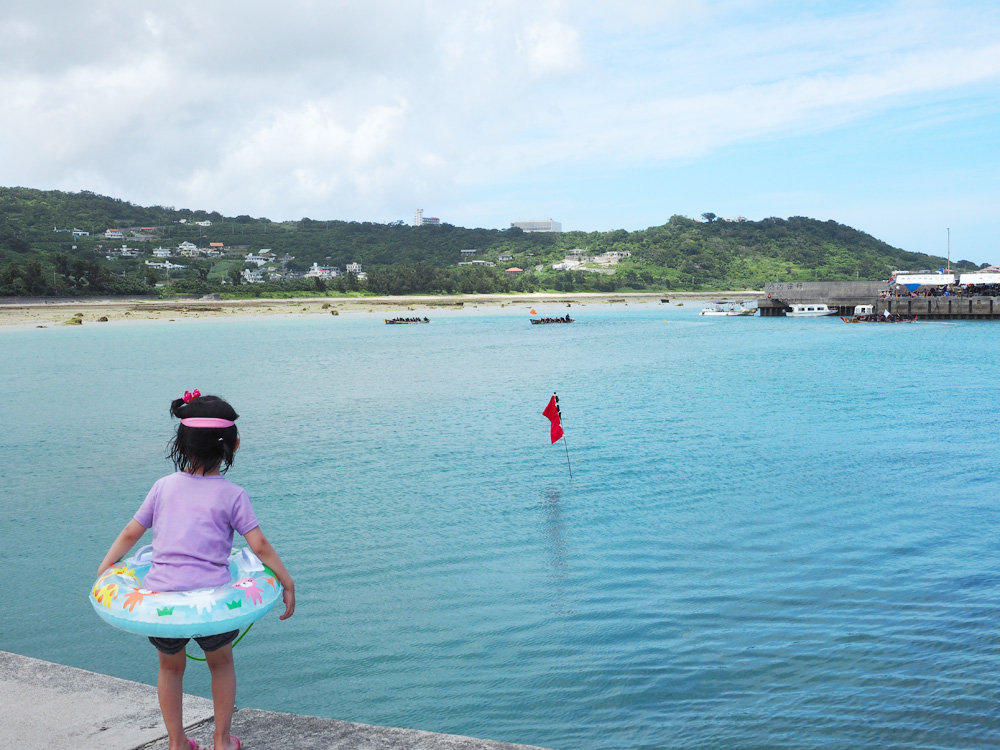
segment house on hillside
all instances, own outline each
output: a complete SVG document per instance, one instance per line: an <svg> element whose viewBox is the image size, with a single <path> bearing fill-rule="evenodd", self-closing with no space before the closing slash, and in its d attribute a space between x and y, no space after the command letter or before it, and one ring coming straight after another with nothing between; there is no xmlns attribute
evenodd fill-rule
<svg viewBox="0 0 1000 750"><path fill-rule="evenodd" d="M319 264L314 262L311 268L304 275L305 278L319 278L323 279L336 277L340 275L340 271L338 267L319 266Z"/></svg>
<svg viewBox="0 0 1000 750"><path fill-rule="evenodd" d="M112 229L108 228L104 234L107 239L124 239L124 234L122 230L118 229Z"/></svg>

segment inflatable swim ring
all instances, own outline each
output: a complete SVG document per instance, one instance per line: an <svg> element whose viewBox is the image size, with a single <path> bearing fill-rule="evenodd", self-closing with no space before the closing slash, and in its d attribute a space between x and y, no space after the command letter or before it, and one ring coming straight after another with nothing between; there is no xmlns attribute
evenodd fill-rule
<svg viewBox="0 0 1000 750"><path fill-rule="evenodd" d="M132 557L114 566L99 577L88 597L96 612L109 624L127 631L156 637L171 638L185 638L213 635L247 627L267 613L281 597L282 587L276 576L248 549L234 550L229 558L230 582L218 587L172 592L156 592L143 587L143 580L152 563L152 545L142 548Z"/></svg>

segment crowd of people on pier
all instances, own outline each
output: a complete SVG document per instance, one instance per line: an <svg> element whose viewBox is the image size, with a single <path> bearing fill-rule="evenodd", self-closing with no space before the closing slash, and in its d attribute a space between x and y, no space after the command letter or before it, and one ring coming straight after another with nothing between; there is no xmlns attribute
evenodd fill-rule
<svg viewBox="0 0 1000 750"><path fill-rule="evenodd" d="M925 286L913 291L901 285L880 292L880 299L886 299L900 297L942 297L946 296L965 297L993 297L1000 296L1000 284L984 284L970 285L953 285Z"/></svg>

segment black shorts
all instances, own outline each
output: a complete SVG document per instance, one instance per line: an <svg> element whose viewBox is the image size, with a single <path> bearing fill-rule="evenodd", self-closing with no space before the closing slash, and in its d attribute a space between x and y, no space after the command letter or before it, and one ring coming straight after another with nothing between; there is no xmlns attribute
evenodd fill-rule
<svg viewBox="0 0 1000 750"><path fill-rule="evenodd" d="M208 653L219 649L233 642L239 634L239 630L234 630L225 633L207 636L195 637L195 640L204 652ZM149 637L148 640L161 652L168 655L176 654L184 649L190 638L165 638Z"/></svg>

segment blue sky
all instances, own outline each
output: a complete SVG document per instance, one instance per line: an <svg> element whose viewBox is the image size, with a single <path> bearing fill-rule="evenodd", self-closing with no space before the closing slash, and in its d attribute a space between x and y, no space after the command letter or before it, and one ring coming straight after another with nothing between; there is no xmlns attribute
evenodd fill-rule
<svg viewBox="0 0 1000 750"><path fill-rule="evenodd" d="M412 220L414 207L459 226L507 227L512 220L554 218L571 230L639 229L665 223L672 215L762 218L799 215L842 222L904 249L944 255L950 234L953 259L1000 263L1000 6L990 2L832 2L741 0L502 1L411 0L139 3L38 1L0 6L0 185L94 191L130 201L282 219Z"/></svg>

